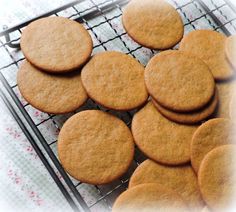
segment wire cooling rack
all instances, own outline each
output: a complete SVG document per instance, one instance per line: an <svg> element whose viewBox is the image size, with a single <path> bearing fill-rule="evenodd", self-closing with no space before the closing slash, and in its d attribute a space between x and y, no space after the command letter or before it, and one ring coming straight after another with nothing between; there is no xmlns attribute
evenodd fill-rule
<svg viewBox="0 0 236 212"><path fill-rule="evenodd" d="M74 211L110 211L115 198L126 189L130 176L134 170L145 158L136 148L135 158L128 172L120 179L110 184L101 186L95 186L86 184L79 182L71 177L65 172L57 158L57 137L61 127L66 120L75 113L63 115L55 115L42 113L29 105L20 94L16 82L16 75L19 65L24 59L23 55L19 48L19 42L22 30L30 22L38 18L46 16L63 16L77 21L83 24L92 36L94 44L93 54L101 51L112 50L121 51L132 56L145 65L153 55L158 53L158 51L147 49L134 42L127 34L122 26L121 19L123 7L127 4L128 0L78 0L38 17L10 28L5 27L0 34L0 79L1 85L0 95L45 166ZM186 33L193 30L205 28L216 30L227 35L236 33L236 9L226 0L168 0L181 15L183 19ZM91 109L99 109L113 114L125 121L129 127L135 111L123 112L117 112L105 109L99 105L95 104L92 100L88 100L86 104L78 110Z"/></svg>

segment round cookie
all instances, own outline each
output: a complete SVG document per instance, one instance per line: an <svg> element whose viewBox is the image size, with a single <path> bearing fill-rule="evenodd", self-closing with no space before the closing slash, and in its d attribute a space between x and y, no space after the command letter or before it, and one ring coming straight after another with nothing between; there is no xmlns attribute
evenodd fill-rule
<svg viewBox="0 0 236 212"><path fill-rule="evenodd" d="M216 115L216 117L227 118L231 117L230 116L230 102L233 94L236 90L236 80L230 80L232 81L218 82L216 85L218 89L219 95L219 102L218 109Z"/></svg>
<svg viewBox="0 0 236 212"><path fill-rule="evenodd" d="M104 112L96 110L86 110L78 113L71 117L63 126L59 134L58 145L58 154L62 165L68 173L76 179L82 182L96 185L109 183L123 175L127 170L132 161L134 153L134 144L132 135L129 129L124 122L114 116Z"/></svg>
<svg viewBox="0 0 236 212"><path fill-rule="evenodd" d="M154 160L163 164L173 165L177 165L186 163L190 161L190 144L192 136L194 132L197 128L197 126L185 125L176 123L169 120L162 116L159 112L155 107L151 101L147 105L134 115L131 127L135 142L140 150L146 155L150 158Z"/></svg>
<svg viewBox="0 0 236 212"><path fill-rule="evenodd" d="M149 183L156 183L174 190L183 198L190 208L199 211L204 205L203 201L201 197L200 190L199 190L197 178L191 166L188 165L184 166L175 166L177 167L166 166L156 163L148 159L139 165L131 177L129 184L129 189L140 184Z"/></svg>
<svg viewBox="0 0 236 212"><path fill-rule="evenodd" d="M149 94L161 105L171 110L182 112L197 110L203 107L210 101L214 94L215 90L215 84L214 79L209 69L206 64L199 59L183 52L175 50L170 50L161 53L155 56L150 60L145 69L145 81Z"/></svg>
<svg viewBox="0 0 236 212"><path fill-rule="evenodd" d="M158 104L153 98L152 101L155 106L159 111L159 112L167 118L171 120L179 123L188 124L194 124L199 122L205 119L211 115L213 114L217 107L218 101L218 93L216 89L215 94L211 101L203 108L197 111L196 111L189 113L180 113L173 111L169 110Z"/></svg>
<svg viewBox="0 0 236 212"><path fill-rule="evenodd" d="M175 8L165 1L163 0L133 0L124 8L122 19L124 27L129 35L138 43L146 47L153 49L166 49L170 48L174 46L181 40L183 36L184 28L183 23L181 17L175 9Z"/></svg>
<svg viewBox="0 0 236 212"><path fill-rule="evenodd" d="M178 193L175 192L158 184L154 183L143 184L139 185L127 190L120 195L116 200L112 208L112 212L129 212L138 211L159 212L164 212L162 211L169 212L187 212L188 210L187 206Z"/></svg>
<svg viewBox="0 0 236 212"><path fill-rule="evenodd" d="M198 172L200 165L203 159L206 155L209 152L213 149L219 146L232 143L235 143L236 135L236 133L234 133L234 126L232 122L228 119L222 118L216 118L214 119L208 120L208 121L204 123L197 129L193 135L191 145L191 163L196 173Z"/></svg>
<svg viewBox="0 0 236 212"><path fill-rule="evenodd" d="M236 35L232 35L234 36L231 36L226 39L225 48L225 52L228 60L235 70L236 68L236 60L235 62L236 54Z"/></svg>
<svg viewBox="0 0 236 212"><path fill-rule="evenodd" d="M20 45L23 52L28 61L38 68L48 72L59 73L64 72L68 72L80 68L90 57L92 50L92 40L89 34L85 28L80 24L75 21L70 20L66 18L60 17L45 17L32 22L26 27L21 36Z"/></svg>
<svg viewBox="0 0 236 212"><path fill-rule="evenodd" d="M187 34L182 40L180 44L180 48L179 49L183 51L188 52L198 57L204 61L209 67L213 75L216 80L224 80L228 79L232 77L234 73L225 56L225 46L226 36L218 32L210 30L196 30Z"/></svg>
<svg viewBox="0 0 236 212"><path fill-rule="evenodd" d="M144 79L144 67L136 60L130 56L123 53L111 51L112 52L105 52L99 53L92 58L84 67L81 74L83 84L89 96L94 100L100 104L108 108L116 110L130 110L138 107L145 103L148 97L148 94L145 86Z"/></svg>
<svg viewBox="0 0 236 212"><path fill-rule="evenodd" d="M70 112L74 111L80 107L87 99L87 95L85 90L82 85L80 74L79 72L68 73L67 75L55 75L40 71L28 62L24 61L19 70L17 74L17 79L18 87L22 95L31 105L40 110L44 112L55 114L61 114Z"/></svg>
<svg viewBox="0 0 236 212"><path fill-rule="evenodd" d="M236 175L235 165L236 145L224 145L214 149L207 154L203 160L200 167L198 177L199 184L202 196L205 201L211 210L215 211L230 211L226 210L231 206L235 199L235 195L236 187L235 183Z"/></svg>

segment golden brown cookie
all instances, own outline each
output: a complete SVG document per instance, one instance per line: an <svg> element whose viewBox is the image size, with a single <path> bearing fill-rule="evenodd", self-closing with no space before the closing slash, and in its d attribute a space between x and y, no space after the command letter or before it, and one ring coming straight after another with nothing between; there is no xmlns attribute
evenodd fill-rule
<svg viewBox="0 0 236 212"><path fill-rule="evenodd" d="M150 158L156 161L164 164L175 165L182 164L190 161L190 144L192 136L194 132L197 128L197 126L193 126L180 124L173 122L167 119L159 113L151 101L147 105L134 115L131 127L135 142L140 150L146 155Z"/></svg>
<svg viewBox="0 0 236 212"><path fill-rule="evenodd" d="M236 35L232 35L234 36L231 36L226 39L225 48L225 52L228 60L235 70L236 68Z"/></svg>
<svg viewBox="0 0 236 212"><path fill-rule="evenodd" d="M196 30L187 34L182 40L180 44L180 50L190 53L198 57L204 61L209 67L213 75L216 80L224 80L228 79L232 77L234 73L227 60L226 61L225 52L225 46L226 36L218 32L210 30Z"/></svg>
<svg viewBox="0 0 236 212"><path fill-rule="evenodd" d="M175 166L177 167L166 166L156 163L153 161L148 159L138 166L131 177L129 184L129 189L140 184L149 183L156 183L174 190L181 196L192 210L198 211L203 208L204 204L199 190L197 178L191 166L187 165L183 166Z"/></svg>
<svg viewBox="0 0 236 212"><path fill-rule="evenodd" d="M104 112L96 110L86 110L78 113L71 117L63 126L60 132L58 142L58 154L62 165L68 173L79 181L92 184L106 184L118 178L126 172L133 159L134 151L134 144L132 135L129 129L124 122L114 116Z"/></svg>
<svg viewBox="0 0 236 212"><path fill-rule="evenodd" d="M203 108L197 111L186 113L180 113L173 111L169 110L158 104L153 98L152 101L155 106L159 111L159 112L167 118L171 120L179 123L188 124L194 124L199 122L205 119L211 115L213 114L217 107L218 101L218 95L217 88L214 96L207 105Z"/></svg>
<svg viewBox="0 0 236 212"><path fill-rule="evenodd" d="M87 99L87 95L85 90L82 85L80 74L79 72L69 73L65 75L56 75L47 73L39 70L26 61L24 61L19 70L17 76L17 81L19 89L22 95L31 105L40 110L44 112L55 114L61 114L70 112L74 111L80 107Z"/></svg>
<svg viewBox="0 0 236 212"><path fill-rule="evenodd" d="M155 56L150 60L145 69L145 81L148 91L153 98L161 105L171 110L183 112L197 110L205 106L210 100L214 96L215 83L212 75L209 69L206 64L199 59L183 52L175 50L170 50L161 53Z"/></svg>
<svg viewBox="0 0 236 212"><path fill-rule="evenodd" d="M230 116L230 103L233 93L236 92L236 80L230 80L232 81L218 82L216 85L218 89L219 95L219 106L216 115L216 117L229 118Z"/></svg>
<svg viewBox="0 0 236 212"><path fill-rule="evenodd" d="M198 179L201 192L203 198L211 210L216 211L227 211L232 204L235 199L236 183L235 185L236 173L235 167L236 157L235 159L236 153L236 145L224 145L214 149L207 154L204 158L201 164L198 174Z"/></svg>
<svg viewBox="0 0 236 212"><path fill-rule="evenodd" d="M197 129L193 135L191 145L191 163L196 173L198 172L200 165L205 155L213 149L219 146L236 142L236 133L233 132L234 127L233 123L228 119L222 118L216 118L214 119L208 120L208 121L204 123Z"/></svg>
<svg viewBox="0 0 236 212"><path fill-rule="evenodd" d="M112 212L132 212L136 211L155 212L187 212L188 210L186 203L182 199L179 194L174 191L159 184L153 183L149 183L145 184L142 184L129 189L121 194L116 200L112 208Z"/></svg>
<svg viewBox="0 0 236 212"><path fill-rule="evenodd" d="M129 35L138 43L149 48L156 49L167 49L174 46L181 40L183 36L184 28L183 23L181 17L175 9L175 8L165 1L163 0L133 0L125 7L122 18L124 27Z"/></svg>
<svg viewBox="0 0 236 212"><path fill-rule="evenodd" d="M148 97L148 94L145 86L144 79L144 67L140 63L130 56L123 53L111 51L112 52L103 52L96 55L92 57L92 59L83 67L81 75L83 84L89 96L94 100L100 104L108 108L116 110L130 110L135 108L145 103Z"/></svg>
<svg viewBox="0 0 236 212"><path fill-rule="evenodd" d="M32 22L25 29L22 34L20 42L21 48L24 54L28 61L38 68L50 72L56 73L67 72L80 68L90 57L92 50L92 40L89 34L85 28L80 24L75 21L70 20L66 18L60 17L45 17Z"/></svg>

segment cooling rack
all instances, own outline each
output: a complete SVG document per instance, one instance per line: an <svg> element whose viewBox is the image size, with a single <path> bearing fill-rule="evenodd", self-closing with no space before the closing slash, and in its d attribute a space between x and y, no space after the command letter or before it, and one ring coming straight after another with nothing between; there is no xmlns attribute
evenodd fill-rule
<svg viewBox="0 0 236 212"><path fill-rule="evenodd" d="M79 111L87 109L99 109L113 114L119 117L129 126L133 115L136 111L122 112L110 111L90 100L81 108L73 113L62 115L45 114L37 110L28 104L20 94L16 82L16 74L19 66L24 59L23 55L19 47L19 42L22 30L30 22L41 17L50 16L63 16L77 21L83 24L89 32L93 39L94 45L93 54L101 51L112 50L121 51L132 56L145 65L154 54L158 54L158 51L147 49L134 42L127 34L122 26L121 19L123 7L128 3L128 0L77 0L33 19L10 28L6 26L0 33L0 53L1 57L0 64L0 95L13 116L23 131L45 166L51 176L74 211L111 211L112 204L117 196L126 189L130 176L134 170L145 158L136 148L135 158L128 172L120 179L110 184L101 186L95 186L86 184L79 182L71 177L65 172L60 163L57 156L57 137L62 125L70 116ZM182 16L185 28L185 34L193 30L205 28L218 31L228 36L236 33L236 9L229 1L225 0L168 0L177 10Z"/></svg>

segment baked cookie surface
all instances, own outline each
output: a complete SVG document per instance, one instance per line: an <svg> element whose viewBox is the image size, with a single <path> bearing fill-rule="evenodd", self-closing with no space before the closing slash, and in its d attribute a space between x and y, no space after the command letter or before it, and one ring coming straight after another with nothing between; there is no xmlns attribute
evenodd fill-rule
<svg viewBox="0 0 236 212"><path fill-rule="evenodd" d="M81 75L83 84L89 96L94 100L100 104L108 108L116 110L130 110L140 106L146 102L148 95L145 85L144 80L144 67L140 63L130 56L123 53L112 51L110 52L109 51L105 52L99 53L92 57L92 59L83 67Z"/></svg>
<svg viewBox="0 0 236 212"><path fill-rule="evenodd" d="M64 72L68 72L80 68L90 57L92 50L93 45L92 40L89 34L85 28L80 24L75 21L70 20L66 18L60 17L46 17L34 21L27 26L23 31L20 42L21 48L24 54L28 61L38 68L48 72L59 73Z"/></svg>
<svg viewBox="0 0 236 212"><path fill-rule="evenodd" d="M181 40L180 45L180 50L190 53L198 57L204 61L209 67L213 75L216 80L225 80L229 79L233 76L234 72L231 67L226 58L225 53L225 48L226 36L218 32L210 30L196 30L189 33Z"/></svg>
<svg viewBox="0 0 236 212"><path fill-rule="evenodd" d="M17 74L17 81L19 89L22 95L31 105L40 110L44 112L55 114L61 114L75 111L77 109L84 104L88 97L85 90L82 85L80 74L79 72L75 72L64 75L60 75L50 74L39 70L26 61L24 61L19 70Z"/></svg>
<svg viewBox="0 0 236 212"><path fill-rule="evenodd" d="M58 154L62 165L69 174L79 181L96 185L108 183L118 178L126 172L133 159L134 151L134 144L132 135L129 129L124 122L114 116L104 112L96 110L86 110L76 114L66 121L59 134L58 143Z"/></svg>
<svg viewBox="0 0 236 212"><path fill-rule="evenodd" d="M206 64L197 58L177 50L169 50L161 53L155 56L150 60L145 69L145 81L149 94L161 105L171 110L183 112L197 110L205 106L210 100L213 96L215 92L215 84L214 79L209 69Z"/></svg>
<svg viewBox="0 0 236 212"><path fill-rule="evenodd" d="M197 129L193 135L191 145L191 163L196 173L198 172L200 165L203 159L206 155L209 152L213 149L219 146L232 143L236 143L235 138L236 140L236 135L234 132L235 127L232 122L228 119L222 118L214 118L216 119L211 119L204 123Z"/></svg>
<svg viewBox="0 0 236 212"><path fill-rule="evenodd" d="M214 149L207 154L204 158L201 164L198 174L198 179L201 192L203 198L211 210L215 211L227 211L233 206L233 202L235 199L235 194L236 188L235 184L236 174L235 165L236 145L224 145Z"/></svg>
<svg viewBox="0 0 236 212"><path fill-rule="evenodd" d="M194 132L197 128L197 126L193 126L180 124L173 122L167 119L159 113L151 101L146 106L136 113L133 118L131 127L135 142L140 150L146 155L150 158L154 160L163 164L173 165L177 165L189 162L190 160L190 144L192 136Z"/></svg>
<svg viewBox="0 0 236 212"><path fill-rule="evenodd" d="M172 5L163 0L133 0L125 7L122 18L124 27L129 35L138 43L149 48L156 49L167 49L174 46L180 41L183 36L184 29L183 24L181 17Z"/></svg>
<svg viewBox="0 0 236 212"><path fill-rule="evenodd" d="M183 166L175 166L177 167L166 166L156 163L153 161L148 159L139 165L134 172L131 177L129 183L129 189L140 184L149 183L156 183L174 190L179 194L192 210L198 211L204 207L204 204L200 192L198 185L197 177L194 172L191 166L187 165Z"/></svg>
<svg viewBox="0 0 236 212"><path fill-rule="evenodd" d="M179 195L179 194L168 188L166 188L161 185L153 183L148 183L146 184L138 185L123 192L116 200L112 208L112 212L129 212L133 211L163 212L161 211L170 212L188 212L187 206Z"/></svg>

